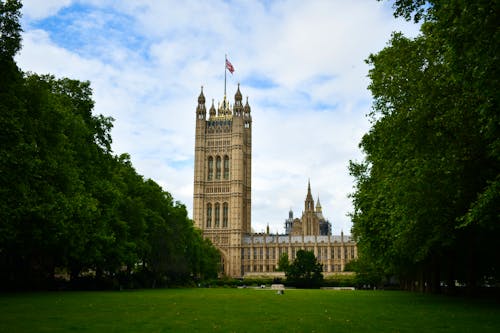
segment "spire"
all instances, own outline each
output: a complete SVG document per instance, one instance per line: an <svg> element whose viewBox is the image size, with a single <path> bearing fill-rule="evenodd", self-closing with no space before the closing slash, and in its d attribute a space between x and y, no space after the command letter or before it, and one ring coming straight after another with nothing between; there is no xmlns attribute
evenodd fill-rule
<svg viewBox="0 0 500 333"><path fill-rule="evenodd" d="M201 90L200 94L198 98L198 105L196 111L197 109L197 119L204 119L206 115L205 101L205 97L203 93L203 86L201 86Z"/></svg>
<svg viewBox="0 0 500 333"><path fill-rule="evenodd" d="M322 207L320 203L319 194L318 197L316 205L316 212L317 212L321 213L322 211Z"/></svg>
<svg viewBox="0 0 500 333"><path fill-rule="evenodd" d="M212 104L209 110L210 117L214 117L216 116L216 112L214 104L214 99L212 99Z"/></svg>
<svg viewBox="0 0 500 333"><path fill-rule="evenodd" d="M230 104L226 97L226 95L225 94L223 100L219 105L218 112L218 116L221 117L232 115L231 114Z"/></svg>
<svg viewBox="0 0 500 333"><path fill-rule="evenodd" d="M251 109L248 102L248 95L246 98L246 103L244 107L244 112L248 114L251 112Z"/></svg>
<svg viewBox="0 0 500 333"><path fill-rule="evenodd" d="M234 104L240 104L241 106L242 96L242 95L240 91L240 83L238 83L238 86L237 91L235 95L235 101L236 103Z"/></svg>
<svg viewBox="0 0 500 333"><path fill-rule="evenodd" d="M310 180L308 180L308 189L305 201L305 211L314 211L314 201L312 197L310 185Z"/></svg>
<svg viewBox="0 0 500 333"><path fill-rule="evenodd" d="M322 208L320 203L319 194L318 196L316 206L316 215L321 223L326 221L322 213Z"/></svg>
<svg viewBox="0 0 500 333"><path fill-rule="evenodd" d="M203 93L203 86L201 86L201 90L200 94L198 98L198 102L201 106L201 104L205 104L205 97Z"/></svg>
<svg viewBox="0 0 500 333"><path fill-rule="evenodd" d="M235 94L235 101L233 110L235 116L242 116L243 111L242 96L242 95L240 91L240 83L238 83L238 86L237 91Z"/></svg>

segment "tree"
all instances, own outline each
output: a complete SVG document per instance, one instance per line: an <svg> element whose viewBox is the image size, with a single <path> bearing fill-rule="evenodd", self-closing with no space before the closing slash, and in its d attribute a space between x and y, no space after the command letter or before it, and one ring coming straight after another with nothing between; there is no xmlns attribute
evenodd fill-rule
<svg viewBox="0 0 500 333"><path fill-rule="evenodd" d="M347 263L344 268L344 271L349 272L356 272L355 281L358 288L372 288L381 285L384 279L384 275L382 270L380 266L375 265L373 261L367 261L365 257L360 257Z"/></svg>
<svg viewBox="0 0 500 333"><path fill-rule="evenodd" d="M42 288L53 279L56 270L69 273L72 281L79 282L83 273L94 273L96 281L115 281L118 277L129 286L136 273L146 277L142 286L155 286L187 282L195 276L199 278L212 277L218 266L218 252L210 242L204 240L188 218L186 208L152 180L144 180L134 169L127 154L112 156L110 135L111 119L91 114L93 105L89 83L30 74L25 76L20 94L21 110L9 109L5 114L17 117L19 126L16 139L8 146L2 146L0 154L10 157L3 160L1 198L3 219L0 225L0 262L4 268L0 277L6 288ZM200 248L199 252L190 251L192 247ZM141 262L146 269L137 269Z"/></svg>
<svg viewBox="0 0 500 333"><path fill-rule="evenodd" d="M196 280L205 280L217 278L219 272L220 254L219 250L213 245L209 239L204 238L200 230L196 230L192 233L193 239L189 242L190 246L188 248L189 254L188 256L191 262L192 271L193 275Z"/></svg>
<svg viewBox="0 0 500 333"><path fill-rule="evenodd" d="M97 244L96 229L88 227L92 224L96 227L104 227L104 223L95 223L98 218L95 199L89 190L94 188L95 175L100 175L99 169L105 167L108 152L104 152L96 138L101 130L108 131L108 120L102 117L92 117L91 110L93 105L89 84L66 79L57 80L52 77L29 74L22 78L22 83L16 91L21 108L6 107L3 120L11 118L16 121L4 123L7 132L15 134L9 138L10 144L2 148L2 189L0 193L3 209L1 251L12 276L16 276L15 281L22 284L24 280L41 281L49 279L54 275L55 268L63 266L70 262L74 265L78 264L77 253L88 261L94 251L88 248L89 243Z"/></svg>
<svg viewBox="0 0 500 333"><path fill-rule="evenodd" d="M438 291L441 281L461 280L473 289L484 277L499 277L500 261L496 255L500 249L496 240L500 233L500 208L496 203L500 201L500 117L498 113L498 55L499 36L497 32L498 12L492 2L400 0L395 2L395 13L408 19L423 20L420 37L409 39L398 33L393 34L388 46L377 54L369 57L371 83L369 87L374 97L373 110L370 114L372 127L359 144L367 156L362 163L350 163L350 172L356 179L356 189L352 196L355 209L352 215L354 236L358 239L359 252L363 260L375 262L387 274L396 274L409 289L417 283L419 290Z"/></svg>
<svg viewBox="0 0 500 333"><path fill-rule="evenodd" d="M285 272L287 280L287 282L292 284L298 287L305 288L312 288L319 287L323 279L322 270L322 266L317 260L313 252L302 250L297 251L295 260L290 264L288 268Z"/></svg>
<svg viewBox="0 0 500 333"><path fill-rule="evenodd" d="M288 255L285 251L279 258L277 270L278 271L286 272L289 268L290 265Z"/></svg>
<svg viewBox="0 0 500 333"><path fill-rule="evenodd" d="M78 283L85 276L94 275L91 284L97 287L97 282L133 284L137 276L146 277L137 286L166 285L171 282L184 283L195 277L202 278L216 276L219 260L217 249L194 228L184 205L174 201L172 196L152 180L146 180L134 170L129 155L114 156L111 147L112 118L93 114L94 103L90 83L64 78L21 72L14 61L14 55L21 48L20 1L0 1L0 120L0 235L0 288L19 289L47 288L56 279L56 271L70 276L72 283Z"/></svg>
<svg viewBox="0 0 500 333"><path fill-rule="evenodd" d="M20 22L22 3L17 0L7 0L5 1L0 1L0 58L5 59L13 59L14 55L21 49L21 27Z"/></svg>

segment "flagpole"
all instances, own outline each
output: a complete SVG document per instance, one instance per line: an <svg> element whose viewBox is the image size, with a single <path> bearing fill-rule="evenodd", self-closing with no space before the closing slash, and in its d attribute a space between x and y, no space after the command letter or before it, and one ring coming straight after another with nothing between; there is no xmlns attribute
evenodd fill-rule
<svg viewBox="0 0 500 333"><path fill-rule="evenodd" d="M227 54L225 54L225 59L224 66L225 70L223 71L225 72L224 77L224 98L226 95L226 80L227 64L226 66L227 60Z"/></svg>

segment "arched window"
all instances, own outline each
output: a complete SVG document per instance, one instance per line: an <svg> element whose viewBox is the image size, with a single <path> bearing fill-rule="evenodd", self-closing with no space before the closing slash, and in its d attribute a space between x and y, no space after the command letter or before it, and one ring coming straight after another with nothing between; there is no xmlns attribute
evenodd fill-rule
<svg viewBox="0 0 500 333"><path fill-rule="evenodd" d="M207 205L206 226L207 228L211 228L212 214L212 206L209 202Z"/></svg>
<svg viewBox="0 0 500 333"><path fill-rule="evenodd" d="M220 225L220 205L221 204L217 203L215 205L215 220L214 227L218 228Z"/></svg>
<svg viewBox="0 0 500 333"><path fill-rule="evenodd" d="M218 155L216 158L216 179L220 179L221 177L221 159Z"/></svg>
<svg viewBox="0 0 500 333"><path fill-rule="evenodd" d="M227 228L228 226L228 203L226 202L224 203L223 204L223 228Z"/></svg>
<svg viewBox="0 0 500 333"><path fill-rule="evenodd" d="M224 156L224 179L229 179L229 158L226 154L226 156Z"/></svg>
<svg viewBox="0 0 500 333"><path fill-rule="evenodd" d="M208 180L212 180L213 178L213 157L210 156L208 159Z"/></svg>

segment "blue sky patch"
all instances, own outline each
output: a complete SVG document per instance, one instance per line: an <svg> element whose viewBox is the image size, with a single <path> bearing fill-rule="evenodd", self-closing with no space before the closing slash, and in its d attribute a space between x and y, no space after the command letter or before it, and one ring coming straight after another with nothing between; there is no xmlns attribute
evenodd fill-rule
<svg viewBox="0 0 500 333"><path fill-rule="evenodd" d="M103 47L115 48L120 47L137 52L147 49L148 41L134 31L135 23L134 18L126 14L118 12L109 8L101 8L83 5L76 3L59 11L58 15L45 18L40 20L25 22L29 29L40 29L48 32L52 41L60 47L71 50L84 57L99 56L102 52ZM112 45L107 44L111 39L114 44ZM147 56L144 52L143 56Z"/></svg>
<svg viewBox="0 0 500 333"><path fill-rule="evenodd" d="M245 78L242 83L245 86L262 89L268 89L278 87L278 85L269 78L268 77L256 75L252 74Z"/></svg>

